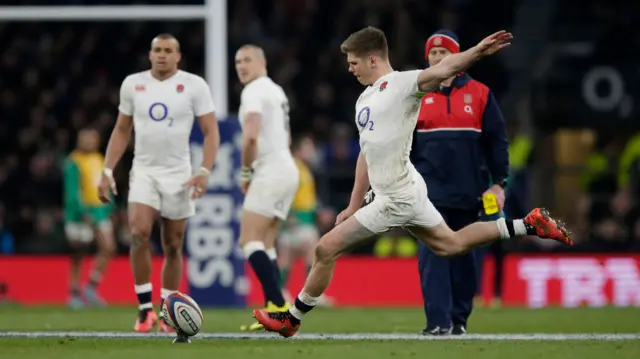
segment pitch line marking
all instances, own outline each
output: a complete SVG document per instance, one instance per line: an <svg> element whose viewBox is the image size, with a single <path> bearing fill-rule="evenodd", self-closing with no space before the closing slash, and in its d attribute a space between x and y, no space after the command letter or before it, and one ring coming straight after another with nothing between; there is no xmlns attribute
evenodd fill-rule
<svg viewBox="0 0 640 359"><path fill-rule="evenodd" d="M604 334L600 333L580 334L545 334L541 333L521 334L468 334L464 336L425 336L417 334L347 333L329 333L325 334L315 333L301 333L289 339L285 339L271 333L254 333L250 334L236 333L200 333L192 339L217 340L345 340L349 341L364 340L450 340L509 341L513 340L526 341L536 340L559 341L575 340L582 341L588 340L601 341L640 340L640 333L618 334ZM39 332L27 332L11 331L9 332L0 332L0 338L77 338L132 339L136 338L151 339L174 338L176 334L152 333L114 332L97 332L61 331Z"/></svg>

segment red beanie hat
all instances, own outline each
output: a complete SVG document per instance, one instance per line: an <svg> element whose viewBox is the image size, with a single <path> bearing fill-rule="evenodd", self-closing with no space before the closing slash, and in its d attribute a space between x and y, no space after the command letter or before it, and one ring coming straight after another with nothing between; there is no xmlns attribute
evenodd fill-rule
<svg viewBox="0 0 640 359"><path fill-rule="evenodd" d="M439 30L432 35L428 38L425 47L425 59L428 59L428 55L431 48L436 47L442 47L446 49L452 53L460 53L460 46L456 34L451 31L447 30Z"/></svg>

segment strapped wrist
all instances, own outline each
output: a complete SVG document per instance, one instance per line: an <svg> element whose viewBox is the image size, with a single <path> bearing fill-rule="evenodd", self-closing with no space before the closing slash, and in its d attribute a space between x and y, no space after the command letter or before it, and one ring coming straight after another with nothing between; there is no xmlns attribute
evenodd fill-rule
<svg viewBox="0 0 640 359"><path fill-rule="evenodd" d="M210 175L210 171L206 168L204 167L200 167L200 168L196 173L196 175L207 177Z"/></svg>
<svg viewBox="0 0 640 359"><path fill-rule="evenodd" d="M243 182L248 182L251 180L253 172L253 169L250 167L242 167L240 171L240 181Z"/></svg>
<svg viewBox="0 0 640 359"><path fill-rule="evenodd" d="M103 171L104 175L110 179L113 179L113 169L109 168L104 168Z"/></svg>

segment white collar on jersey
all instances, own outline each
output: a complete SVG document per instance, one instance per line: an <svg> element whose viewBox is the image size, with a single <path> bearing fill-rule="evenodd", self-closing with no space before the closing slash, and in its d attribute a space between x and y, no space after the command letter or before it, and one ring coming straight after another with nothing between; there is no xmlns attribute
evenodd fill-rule
<svg viewBox="0 0 640 359"><path fill-rule="evenodd" d="M370 85L370 87L374 87L378 86L381 82L382 81L383 81L391 74L396 72L398 71L392 71L388 73L379 78L373 85Z"/></svg>

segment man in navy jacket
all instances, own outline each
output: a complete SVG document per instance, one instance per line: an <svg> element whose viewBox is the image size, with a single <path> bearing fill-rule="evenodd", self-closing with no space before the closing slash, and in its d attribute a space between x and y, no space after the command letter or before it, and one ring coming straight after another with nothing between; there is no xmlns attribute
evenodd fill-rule
<svg viewBox="0 0 640 359"><path fill-rule="evenodd" d="M416 96L423 96L411 154L411 161L427 182L429 198L453 230L458 230L476 221L483 212L482 197L485 192L492 192L496 197L501 211L504 203L504 191L509 171L507 135L504 120L496 100L487 86L473 79L468 74L462 73L443 82L439 91ZM427 317L427 325L422 334L465 334L468 318L471 313L477 286L476 265L474 251L459 257L450 258L438 257L427 247L420 242L419 266L425 313ZM433 34L426 42L425 57L431 67L446 56L461 51L457 37L452 31L442 30Z"/></svg>

